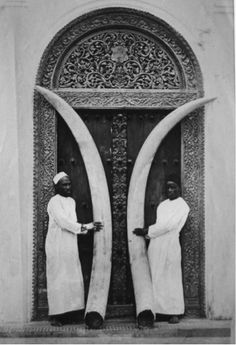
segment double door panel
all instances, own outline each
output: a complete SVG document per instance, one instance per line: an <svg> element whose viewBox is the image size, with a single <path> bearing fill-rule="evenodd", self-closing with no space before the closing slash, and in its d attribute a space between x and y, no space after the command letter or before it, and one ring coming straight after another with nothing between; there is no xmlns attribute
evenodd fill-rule
<svg viewBox="0 0 236 345"><path fill-rule="evenodd" d="M168 114L171 110L147 110L141 109L131 110L105 109L93 110L75 110L85 123L91 134L100 154L106 175L110 195L112 214L112 269L108 303L107 316L119 316L134 315L134 295L129 260L127 237L127 200L129 183L135 161L143 143L154 127ZM62 118L58 114L57 120L58 150L57 154L58 160L58 171L62 170L69 174L72 180L73 196L76 201L76 209L79 222L84 223L93 221L91 197L86 170L77 144L71 132ZM165 197L164 182L167 176L174 173L180 176L181 162L181 128L178 124L162 142L154 158L148 179L145 198L145 226L155 223L157 205ZM85 236L78 236L78 247L84 278L86 299L88 291L92 264L93 238L93 232Z"/></svg>

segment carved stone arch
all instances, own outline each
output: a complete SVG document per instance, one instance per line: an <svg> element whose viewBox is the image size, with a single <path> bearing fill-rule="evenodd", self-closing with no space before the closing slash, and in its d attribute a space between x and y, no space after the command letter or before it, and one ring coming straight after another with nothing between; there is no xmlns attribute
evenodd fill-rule
<svg viewBox="0 0 236 345"><path fill-rule="evenodd" d="M145 12L124 8L107 8L91 12L74 20L58 32L46 49L41 60L35 84L51 89L66 100L74 108L126 108L172 109L203 95L202 76L198 62L191 48L184 38L165 22ZM183 233L184 240L183 253L183 271L186 306L186 314L197 316L204 315L205 311L204 252L204 127L203 110L200 109L197 116L190 115L181 125L182 139L182 185L183 195L190 206L191 213ZM47 229L47 219L46 206L53 193L52 178L56 171L57 162L56 141L57 136L55 111L39 94L35 93L34 104L34 237L33 294L34 298L33 307L33 319L38 319L46 317L46 287L44 243ZM140 57L135 56L125 40L121 38L120 45L116 50L115 40L108 40L106 50L107 60L115 69L120 58L118 67L123 68L123 73L120 78L128 75L123 63L132 61L140 65L142 75L151 75L154 79L149 83L137 83L138 74L133 78L132 83L125 85L121 83L110 84L106 81L102 84L76 83L69 85L60 81L64 75L69 73L66 66L74 61L72 55L82 46L104 40L104 35L109 32L114 34L121 33L136 37L136 42L140 41L153 49L146 50L147 57L140 62ZM170 74L175 77L175 83L157 83L158 74L164 65L162 58L167 62ZM95 67L87 67L87 71L84 75L97 71ZM81 68L69 78L81 77ZM92 62L92 53L84 48L85 53ZM144 65L153 58L154 68ZM159 62L160 66L155 65L155 59ZM159 61L157 57L156 52L160 52ZM118 78L115 72L113 78ZM166 76L168 82L168 72Z"/></svg>
<svg viewBox="0 0 236 345"><path fill-rule="evenodd" d="M60 31L49 44L41 60L39 71L37 79L41 81L43 87L56 88L54 77L61 64L63 56L68 49L79 41L83 40L83 38L102 30L106 30L123 28L146 34L146 35L155 39L169 50L182 67L182 72L186 80L186 89L193 90L202 90L202 79L199 65L195 56L192 50L184 38L165 22L149 14L139 11L124 8L108 8L100 10L94 11L74 20Z"/></svg>

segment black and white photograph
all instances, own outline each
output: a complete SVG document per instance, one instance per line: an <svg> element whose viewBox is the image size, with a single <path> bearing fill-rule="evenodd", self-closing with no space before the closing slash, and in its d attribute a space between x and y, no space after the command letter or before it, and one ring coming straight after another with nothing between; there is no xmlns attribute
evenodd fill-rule
<svg viewBox="0 0 236 345"><path fill-rule="evenodd" d="M0 0L0 187L0 344L235 344L235 41L234 0Z"/></svg>

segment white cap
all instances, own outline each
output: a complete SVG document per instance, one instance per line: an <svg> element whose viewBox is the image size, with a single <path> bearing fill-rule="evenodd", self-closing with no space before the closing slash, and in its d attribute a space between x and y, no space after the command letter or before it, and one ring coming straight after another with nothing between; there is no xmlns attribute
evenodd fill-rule
<svg viewBox="0 0 236 345"><path fill-rule="evenodd" d="M60 172L58 173L54 176L53 181L55 185L58 183L60 179L66 176L69 176L64 172Z"/></svg>

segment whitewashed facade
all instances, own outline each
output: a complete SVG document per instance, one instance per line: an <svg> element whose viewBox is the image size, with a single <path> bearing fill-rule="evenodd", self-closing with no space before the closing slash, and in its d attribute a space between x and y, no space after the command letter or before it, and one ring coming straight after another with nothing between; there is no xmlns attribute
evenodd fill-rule
<svg viewBox="0 0 236 345"><path fill-rule="evenodd" d="M228 319L233 317L234 309L234 274L235 270L234 243L234 214L235 210L234 197L234 124L234 81L233 0L169 0L165 1L145 0L98 0L94 1L74 0L26 0L18 1L8 0L2 2L0 8L0 111L1 115L0 138L0 158L1 180L0 209L0 260L1 272L0 295L0 322L27 321L31 320L33 312L33 260L34 244L33 240L34 206L33 192L34 150L33 96L37 72L43 53L50 42L59 31L74 19L95 10L121 7L146 12L164 21L185 39L193 51L201 68L203 79L203 89L206 97L216 97L215 101L205 107L205 160L204 164L205 184L204 194L205 232L205 311L208 319Z"/></svg>

